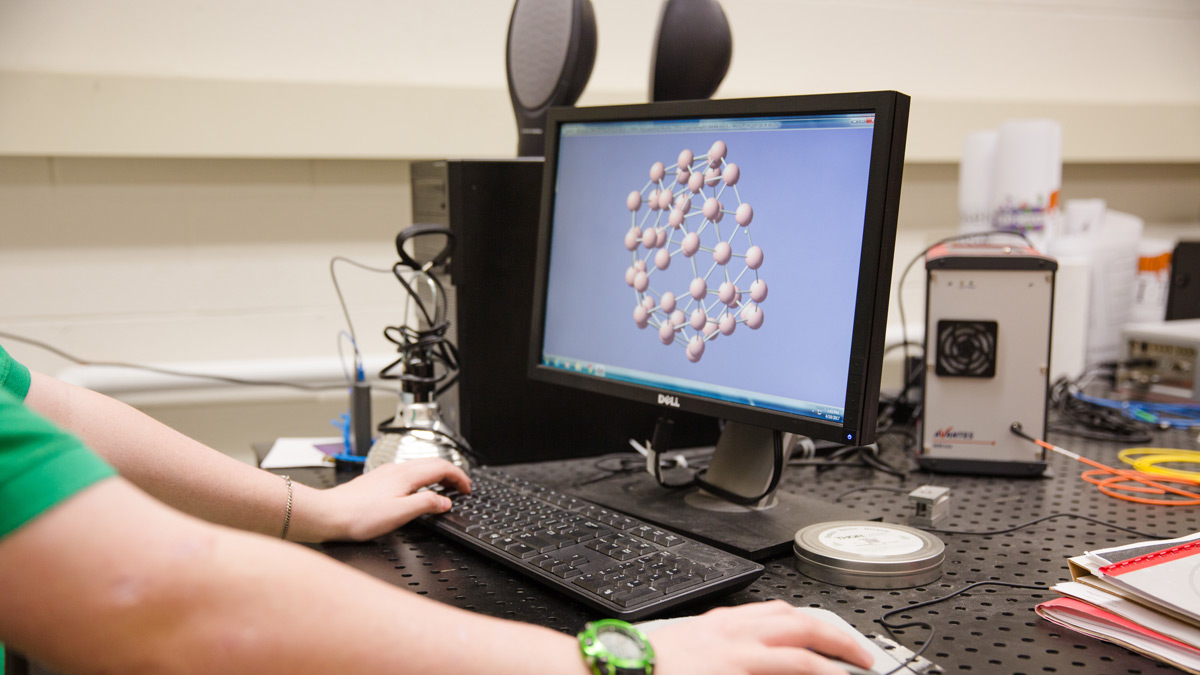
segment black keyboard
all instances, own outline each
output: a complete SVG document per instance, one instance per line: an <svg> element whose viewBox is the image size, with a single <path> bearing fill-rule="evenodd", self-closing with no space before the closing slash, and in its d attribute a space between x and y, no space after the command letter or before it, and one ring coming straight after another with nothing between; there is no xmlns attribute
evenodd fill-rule
<svg viewBox="0 0 1200 675"><path fill-rule="evenodd" d="M765 570L761 565L662 528L497 470L484 468L472 470L472 494L447 493L454 505L448 513L424 516L420 519L444 535L611 616L634 621L699 598L727 593L747 586Z"/></svg>

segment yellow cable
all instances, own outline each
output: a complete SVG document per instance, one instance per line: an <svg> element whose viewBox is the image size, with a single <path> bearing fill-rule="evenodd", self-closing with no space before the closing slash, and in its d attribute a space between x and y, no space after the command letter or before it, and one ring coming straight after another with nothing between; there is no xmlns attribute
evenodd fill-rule
<svg viewBox="0 0 1200 675"><path fill-rule="evenodd" d="M1200 471L1193 471L1162 467L1158 465L1169 463L1181 463L1200 464L1200 451L1170 448L1161 448L1145 447L1122 450L1118 455L1121 460L1136 470L1145 473L1191 480L1200 480Z"/></svg>

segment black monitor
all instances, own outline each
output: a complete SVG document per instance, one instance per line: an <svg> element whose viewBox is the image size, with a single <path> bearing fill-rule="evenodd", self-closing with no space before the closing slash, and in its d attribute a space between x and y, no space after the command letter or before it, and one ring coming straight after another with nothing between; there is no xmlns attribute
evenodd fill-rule
<svg viewBox="0 0 1200 675"><path fill-rule="evenodd" d="M628 480L597 482L582 495L754 558L785 550L803 524L860 516L839 506L772 492L778 481L787 444L782 432L851 445L870 444L874 437L909 103L908 97L895 91L785 97L652 103L644 105L554 109L548 119L534 299L530 375L536 379L723 419L725 429L704 479L706 489L683 494L658 487L648 475Z"/></svg>

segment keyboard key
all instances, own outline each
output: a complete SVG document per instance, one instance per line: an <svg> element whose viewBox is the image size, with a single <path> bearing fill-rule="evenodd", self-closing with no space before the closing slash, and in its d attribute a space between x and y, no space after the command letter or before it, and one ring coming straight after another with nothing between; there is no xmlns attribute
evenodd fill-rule
<svg viewBox="0 0 1200 675"><path fill-rule="evenodd" d="M574 553L560 558L572 566L581 566L586 564L589 562L589 558L580 553Z"/></svg>
<svg viewBox="0 0 1200 675"><path fill-rule="evenodd" d="M532 533L525 532L516 536L517 539L526 545L542 553L559 548L557 542L555 542Z"/></svg>
<svg viewBox="0 0 1200 675"><path fill-rule="evenodd" d="M619 549L606 553L615 559L624 561L635 557L639 554L633 550L628 548L619 548Z"/></svg>
<svg viewBox="0 0 1200 675"><path fill-rule="evenodd" d="M574 579L573 583L578 586L593 593L598 593L600 588L609 585L599 575L593 574L585 574Z"/></svg>
<svg viewBox="0 0 1200 675"><path fill-rule="evenodd" d="M507 552L523 559L531 557L538 554L537 550L523 544L518 543L505 549Z"/></svg>
<svg viewBox="0 0 1200 675"><path fill-rule="evenodd" d="M676 593L701 584L704 582L701 578L689 574L687 575L681 575L674 578L667 582L663 587L666 594Z"/></svg>
<svg viewBox="0 0 1200 675"><path fill-rule="evenodd" d="M578 569L565 564L563 564L550 570L552 573L561 578L569 579L582 574L582 571Z"/></svg>
<svg viewBox="0 0 1200 675"><path fill-rule="evenodd" d="M581 528L575 528L564 533L567 536L573 539L576 543L587 541L596 538L597 532L593 530Z"/></svg>
<svg viewBox="0 0 1200 675"><path fill-rule="evenodd" d="M469 526L473 524L470 518L460 512L456 512L452 509L451 511L443 514L443 522L445 522L460 529L464 530Z"/></svg>
<svg viewBox="0 0 1200 675"><path fill-rule="evenodd" d="M648 598L663 595L664 591L642 582L634 582L626 585L611 599L619 604L625 607L641 602Z"/></svg>
<svg viewBox="0 0 1200 675"><path fill-rule="evenodd" d="M508 548L508 546L516 543L512 536L501 535L487 541L488 543L503 550Z"/></svg>

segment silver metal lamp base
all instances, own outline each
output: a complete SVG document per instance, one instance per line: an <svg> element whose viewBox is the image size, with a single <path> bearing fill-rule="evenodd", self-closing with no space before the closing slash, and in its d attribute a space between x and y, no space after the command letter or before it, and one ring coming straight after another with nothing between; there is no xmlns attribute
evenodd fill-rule
<svg viewBox="0 0 1200 675"><path fill-rule="evenodd" d="M382 428L395 428L403 431L381 433L369 450L363 471L369 471L385 464L405 462L425 458L441 458L465 470L469 469L469 461L459 450L453 439L453 431L441 420L437 403L414 403L401 407L396 417L384 424Z"/></svg>

